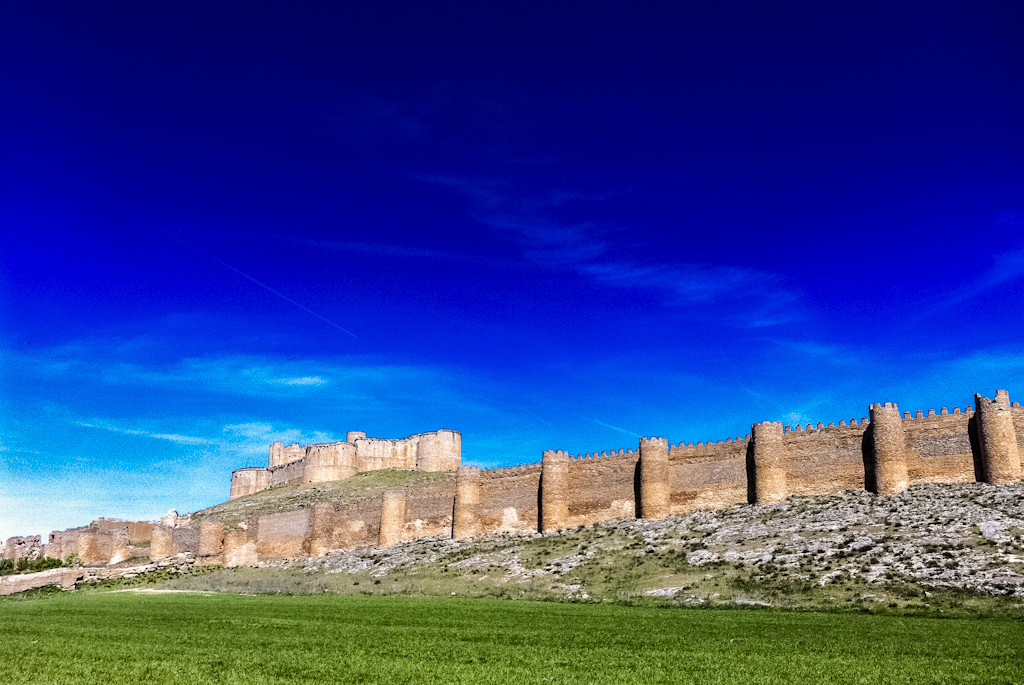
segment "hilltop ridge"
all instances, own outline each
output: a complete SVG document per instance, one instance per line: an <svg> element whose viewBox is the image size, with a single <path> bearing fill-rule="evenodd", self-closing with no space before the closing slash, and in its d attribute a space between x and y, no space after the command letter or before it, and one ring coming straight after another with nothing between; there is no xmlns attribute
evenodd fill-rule
<svg viewBox="0 0 1024 685"><path fill-rule="evenodd" d="M440 537L417 539L382 548L369 546L331 552L321 558L280 560L258 569L205 569L167 581L168 588L242 592L351 593L482 596L596 602L652 603L685 606L756 605L786 608L851 608L863 610L912 610L925 613L1001 611L1024 617L1024 483L999 485L975 484L922 484L890 497L861 492L791 498L771 505L741 505L716 511L700 511L654 520L623 518L548 534L492 534L464 540Z"/></svg>

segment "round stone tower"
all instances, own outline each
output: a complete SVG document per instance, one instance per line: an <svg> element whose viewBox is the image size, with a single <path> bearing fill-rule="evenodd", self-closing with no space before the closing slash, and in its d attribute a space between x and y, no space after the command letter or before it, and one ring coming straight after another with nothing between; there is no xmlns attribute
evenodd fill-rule
<svg viewBox="0 0 1024 685"><path fill-rule="evenodd" d="M754 504L763 504L781 501L787 496L787 488L783 441L784 431L782 422L765 421L751 426L751 433L753 448L754 476Z"/></svg>
<svg viewBox="0 0 1024 685"><path fill-rule="evenodd" d="M455 471L462 465L461 452L461 434L453 430L443 429L432 433L426 433L419 436L416 455L416 469L422 471Z"/></svg>
<svg viewBox="0 0 1024 685"><path fill-rule="evenodd" d="M314 483L341 480L356 475L356 447L350 441L332 443L314 444L307 447L303 472L303 476L306 483Z"/></svg>
<svg viewBox="0 0 1024 685"><path fill-rule="evenodd" d="M544 451L542 459L542 469L540 486L541 492L540 532L556 531L566 527L568 516L569 472L569 461L568 454L563 451Z"/></svg>
<svg viewBox="0 0 1024 685"><path fill-rule="evenodd" d="M457 469L456 492L454 505L453 532L452 536L456 539L472 537L479 535L482 528L480 516L481 473L479 468L463 466Z"/></svg>
<svg viewBox="0 0 1024 685"><path fill-rule="evenodd" d="M670 492L669 445L667 439L658 437L640 438L639 445L640 494L640 517L646 519L661 519L670 515Z"/></svg>
<svg viewBox="0 0 1024 685"><path fill-rule="evenodd" d="M903 422L896 403L876 404L869 407L874 467L874 491L880 495L893 494L907 489L909 483L906 461L906 449Z"/></svg>
<svg viewBox="0 0 1024 685"><path fill-rule="evenodd" d="M997 390L995 399L991 400L979 394L975 396L975 417L982 462L983 477L986 482L995 484L1015 482L1021 478L1021 461L1008 393L1006 390Z"/></svg>

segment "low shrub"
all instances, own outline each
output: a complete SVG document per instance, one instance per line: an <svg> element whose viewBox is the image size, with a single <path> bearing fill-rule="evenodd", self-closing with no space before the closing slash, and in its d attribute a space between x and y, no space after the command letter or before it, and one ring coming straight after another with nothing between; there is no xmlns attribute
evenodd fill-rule
<svg viewBox="0 0 1024 685"><path fill-rule="evenodd" d="M41 557L36 559L21 558L16 561L9 559L0 560L0 576L36 572L66 566L61 560L52 558Z"/></svg>

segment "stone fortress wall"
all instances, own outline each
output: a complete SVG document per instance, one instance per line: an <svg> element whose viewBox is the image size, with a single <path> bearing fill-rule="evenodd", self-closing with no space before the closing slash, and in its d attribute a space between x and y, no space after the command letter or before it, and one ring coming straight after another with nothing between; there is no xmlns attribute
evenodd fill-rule
<svg viewBox="0 0 1024 685"><path fill-rule="evenodd" d="M307 445L303 447L296 443L286 447L279 441L270 446L268 467L252 467L235 470L231 476L230 499L249 495L271 487L287 483L304 484L342 480L361 472L390 468L413 469L424 471L456 471L461 465L461 434L452 430L443 429L414 435L401 439L368 438L364 432L348 431L345 441Z"/></svg>
<svg viewBox="0 0 1024 685"><path fill-rule="evenodd" d="M493 470L458 465L459 433L445 430L394 441L372 441L357 434L342 443L285 448L278 443L271 447L271 467L255 471L286 474L285 482L312 482L328 473L349 475L373 467L457 471L435 481L339 504L326 502L291 511L253 516L232 526L212 519L193 526L187 517L169 517L154 525L101 519L87 527L52 533L46 546L31 538L11 538L2 550L7 559L27 551L62 558L75 551L86 564L113 563L141 553L140 538L148 533L152 560L195 554L199 563L235 566L306 556L320 556L329 551L368 545L385 546L426 536L469 537L497 532L530 533L553 531L625 516L654 519L701 509L720 509L740 503L767 504L794 495L828 495L862 488L885 496L919 483L1012 482L1022 478L1021 456L1024 451L1024 409L1000 389L993 400L976 394L974 407L904 412L892 403L870 405L868 417L834 423L791 427L768 421L754 424L749 435L714 442L673 445L663 438L641 438L638 448L572 456L563 451L547 451L540 462ZM431 438L449 450L407 446L412 439ZM358 451L361 440L373 449Z"/></svg>

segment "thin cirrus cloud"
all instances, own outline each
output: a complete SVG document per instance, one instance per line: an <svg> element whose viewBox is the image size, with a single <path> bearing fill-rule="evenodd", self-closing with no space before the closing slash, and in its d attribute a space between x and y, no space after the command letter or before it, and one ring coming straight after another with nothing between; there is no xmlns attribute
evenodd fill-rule
<svg viewBox="0 0 1024 685"><path fill-rule="evenodd" d="M280 428L268 422L249 422L238 424L226 424L222 430L222 440L234 453L250 457L266 457L267 445L278 441L288 444L298 443L303 444L331 442L337 439L332 433L318 430L306 431L296 428Z"/></svg>
<svg viewBox="0 0 1024 685"><path fill-rule="evenodd" d="M273 385L304 386L320 386L328 384L327 380L318 376L303 376L305 377L287 378L279 378L269 379L264 382Z"/></svg>
<svg viewBox="0 0 1024 685"><path fill-rule="evenodd" d="M358 396L362 391L403 382L430 383L443 376L442 370L430 367L389 363L367 356L351 356L325 360L283 360L272 357L252 355L230 355L180 359L167 364L146 360L148 350L136 350L138 360L122 361L111 358L123 356L115 341L104 338L29 353L8 351L3 354L12 373L38 379L81 379L113 386L191 387L209 392L249 395L264 395L271 387L283 392L301 392L335 385L342 394Z"/></svg>
<svg viewBox="0 0 1024 685"><path fill-rule="evenodd" d="M247 413L258 411L278 424L322 426L324 415L371 423L383 430L413 431L447 416L474 416L494 420L499 411L490 392L494 384L471 370L452 366L397 364L370 355L317 359L281 359L263 355L228 355L170 361L150 360L146 350L130 361L111 362L107 344L77 343L72 354L64 349L20 353L15 382L32 394L59 384L63 398L58 404L33 399L36 415L44 413L57 419L78 418L88 428L213 449L233 440L210 432L210 420L228 425ZM167 416L178 416L173 430L161 430ZM280 435L274 439L312 439L306 434ZM21 425L21 442L33 431ZM186 397L179 395L182 388L190 389ZM181 428L193 424L195 431ZM206 418L196 419L196 411Z"/></svg>
<svg viewBox="0 0 1024 685"><path fill-rule="evenodd" d="M401 100L382 98L367 92L355 95L336 105L328 112L311 112L311 124L315 130L329 134L340 142L372 147L375 159L380 157L381 148L390 145L415 145L459 162L485 161L489 163L521 165L547 165L560 159L545 150L534 150L543 139L543 117L551 114L551 103L536 103L517 95L514 99L497 97L485 83L462 87L442 81L418 98Z"/></svg>
<svg viewBox="0 0 1024 685"><path fill-rule="evenodd" d="M95 419L90 422L82 421L74 421L74 425L90 428L96 428L120 434L147 437L170 442L181 445L215 445L216 441L206 438L185 435L164 433L156 433L144 430L124 428L107 421Z"/></svg>
<svg viewBox="0 0 1024 685"><path fill-rule="evenodd" d="M703 305L728 305L729 314L716 318L729 325L747 328L767 328L786 324L805 317L801 293L770 272L741 266L671 262L637 263L619 256L628 252L628 231L604 221L567 219L575 207L587 212L607 201L632 192L630 188L616 188L600 181L600 175L585 178L575 173L571 190L562 182L555 183L537 170L565 157L555 143L521 122L529 120L529 103L501 100L483 88L463 92L441 84L420 102L390 102L366 95L351 100L332 124L344 123L345 137L363 140L385 137L409 146L458 148L458 153L444 156L462 167L470 159L503 169L502 173L455 171L450 169L408 170L403 175L423 183L451 189L467 200L469 218L513 238L521 247L520 256L534 267L570 271L605 286L646 290L658 294L664 307L688 307L700 319ZM505 167L511 159L545 159L545 165L519 165L510 170ZM437 124L451 119L462 121L456 145L451 128ZM337 245L335 249L380 250L385 248L346 243ZM430 253L416 255L437 258L444 255Z"/></svg>
<svg viewBox="0 0 1024 685"><path fill-rule="evenodd" d="M280 242L340 252L352 252L392 258L421 259L428 259L486 266L511 265L513 261L453 251L445 251L396 245L350 241L323 240L299 238L291 236L272 236L271 239Z"/></svg>
<svg viewBox="0 0 1024 685"><path fill-rule="evenodd" d="M276 441L305 444L310 443L329 442L335 439L332 433L321 431L306 431L296 428L278 428L273 424L265 422L254 422L224 425L218 434L208 437L157 432L136 428L127 428L116 421L101 419L91 419L87 421L79 420L71 421L75 425L86 428L93 428L124 435L144 437L165 441L178 445L207 447L212 450L249 457L265 453L269 444Z"/></svg>
<svg viewBox="0 0 1024 685"><path fill-rule="evenodd" d="M452 188L468 199L472 219L515 237L522 247L522 256L538 267L571 271L611 287L653 290L662 294L662 304L672 307L699 307L710 304L731 304L731 314L717 318L733 325L745 327L764 327L780 325L801 318L801 294L770 272L741 266L691 263L657 262L642 264L609 256L623 252L614 247L624 233L593 221L567 222L551 215L551 210L572 203L600 203L616 194L611 192L565 193L556 189L531 193L528 187L520 187L507 181L434 174L418 174L413 177L423 182Z"/></svg>
<svg viewBox="0 0 1024 685"><path fill-rule="evenodd" d="M957 291L952 297L947 299L947 304L961 302L978 296L996 288L1024 278L1024 246L995 255L992 265L973 281Z"/></svg>

